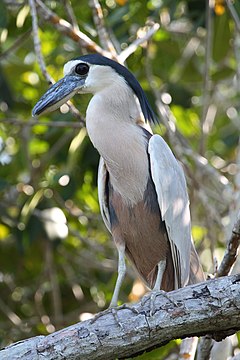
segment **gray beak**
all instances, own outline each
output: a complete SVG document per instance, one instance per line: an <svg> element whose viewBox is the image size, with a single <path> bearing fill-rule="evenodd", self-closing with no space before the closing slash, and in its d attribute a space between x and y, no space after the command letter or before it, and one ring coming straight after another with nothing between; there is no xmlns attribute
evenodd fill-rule
<svg viewBox="0 0 240 360"><path fill-rule="evenodd" d="M83 88L85 81L86 80L75 75L66 75L66 76L50 87L47 91L40 99L34 107L32 113L33 116L35 116L56 110L63 104L73 97L77 92Z"/></svg>

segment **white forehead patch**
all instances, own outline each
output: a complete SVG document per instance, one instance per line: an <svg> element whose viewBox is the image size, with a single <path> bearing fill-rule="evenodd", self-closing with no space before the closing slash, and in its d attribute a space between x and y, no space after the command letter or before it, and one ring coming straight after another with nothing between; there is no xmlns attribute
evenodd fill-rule
<svg viewBox="0 0 240 360"><path fill-rule="evenodd" d="M64 75L65 76L71 73L73 69L73 67L74 69L76 65L80 63L84 63L83 61L79 60L72 60L68 62L64 65L63 71Z"/></svg>

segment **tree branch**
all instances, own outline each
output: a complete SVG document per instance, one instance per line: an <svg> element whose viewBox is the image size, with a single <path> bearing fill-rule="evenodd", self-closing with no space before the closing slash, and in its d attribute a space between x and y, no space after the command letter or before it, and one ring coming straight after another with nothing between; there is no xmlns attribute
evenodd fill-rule
<svg viewBox="0 0 240 360"><path fill-rule="evenodd" d="M3 118L5 119L1 119L1 123L8 125L11 124L22 127L29 126L33 126L31 127L42 125L50 127L63 128L63 127L70 128L77 128L81 129L85 124L84 119L80 122L66 121L44 121L36 119L32 119L28 120L28 121L16 118Z"/></svg>
<svg viewBox="0 0 240 360"><path fill-rule="evenodd" d="M127 48L122 51L120 55L118 55L118 62L123 63L124 63L127 58L133 53L135 52L138 47L151 38L160 27L161 26L157 23L155 23L150 27L146 27L146 29L145 33L142 34L142 36L138 38L130 44Z"/></svg>
<svg viewBox="0 0 240 360"><path fill-rule="evenodd" d="M233 19L236 27L237 31L240 32L240 20L236 10L235 9L233 4L231 0L225 0L226 4Z"/></svg>
<svg viewBox="0 0 240 360"><path fill-rule="evenodd" d="M0 61L7 59L8 57L9 56L16 51L19 47L23 46L23 45L28 39L32 32L32 27L25 32L16 38L12 44L4 51L1 51L0 57Z"/></svg>
<svg viewBox="0 0 240 360"><path fill-rule="evenodd" d="M133 357L141 353L163 345L173 339L211 334L216 340L220 340L240 329L240 274L229 277L223 277L187 287L168 293L168 298L159 291L155 301L155 314L150 316L151 295L149 294L143 298L141 302L129 306L123 305L114 310L107 310L97 315L95 319L85 321L69 327L47 336L39 336L15 343L1 350L0 355L1 360L14 359L36 360L40 358L55 359L78 359L82 358L86 360L97 359L111 360L117 358L122 359L128 357Z"/></svg>
<svg viewBox="0 0 240 360"><path fill-rule="evenodd" d="M103 13L101 6L98 0L89 0L89 6L91 7L93 15L93 18L99 38L101 44L103 48L110 52L115 59L117 57L117 53L115 48L110 38L109 33L106 29L105 24Z"/></svg>
<svg viewBox="0 0 240 360"><path fill-rule="evenodd" d="M227 276L235 262L237 257L238 249L240 242L240 212L233 228L231 237L228 242L226 251L225 252L223 259L216 273L216 277ZM213 346L213 342L212 338L208 335L203 337L200 341L198 350L197 359L198 360L208 360L210 357L211 350Z"/></svg>
<svg viewBox="0 0 240 360"><path fill-rule="evenodd" d="M39 7L40 12L44 19L48 21L53 25L62 33L63 33L69 37L74 41L79 43L82 47L87 49L89 51L96 52L106 56L111 57L111 53L108 52L104 50L92 40L85 34L81 31L79 31L75 30L73 26L67 21L61 18L55 13L51 10L40 0L36 0L36 2Z"/></svg>
<svg viewBox="0 0 240 360"><path fill-rule="evenodd" d="M213 8L214 4L212 0L206 0L206 29L205 52L205 60L203 82L203 92L202 90L203 98L202 110L201 129L201 133L199 153L202 155L205 153L206 142L206 138L208 134L211 127L209 123L213 121L211 116L209 116L209 110L211 105L210 101L211 83L211 78L210 71L211 73L212 52L212 48L213 26Z"/></svg>
<svg viewBox="0 0 240 360"><path fill-rule="evenodd" d="M29 0L29 4L32 18L32 27L33 35L34 47L37 59L42 73L45 78L49 84L53 84L53 80L49 74L46 69L46 65L42 54L41 48L41 44L38 33L38 24L36 7L35 0Z"/></svg>
<svg viewBox="0 0 240 360"><path fill-rule="evenodd" d="M76 31L80 31L76 17L73 9L71 4L71 0L63 0L64 6L64 7L66 11L67 16L72 25L74 30Z"/></svg>
<svg viewBox="0 0 240 360"><path fill-rule="evenodd" d="M238 252L238 248L240 243L240 213L239 213L235 224L233 228L231 237L228 242L226 250L222 261L217 272L216 276L219 277L227 275L230 271L236 260Z"/></svg>

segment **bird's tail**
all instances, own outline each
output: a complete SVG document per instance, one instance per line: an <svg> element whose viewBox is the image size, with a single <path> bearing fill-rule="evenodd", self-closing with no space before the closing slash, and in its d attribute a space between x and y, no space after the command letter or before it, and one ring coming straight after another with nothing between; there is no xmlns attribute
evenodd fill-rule
<svg viewBox="0 0 240 360"><path fill-rule="evenodd" d="M205 277L200 261L199 257L196 251L193 242L191 245L190 268L190 271L188 285L194 284L205 281Z"/></svg>

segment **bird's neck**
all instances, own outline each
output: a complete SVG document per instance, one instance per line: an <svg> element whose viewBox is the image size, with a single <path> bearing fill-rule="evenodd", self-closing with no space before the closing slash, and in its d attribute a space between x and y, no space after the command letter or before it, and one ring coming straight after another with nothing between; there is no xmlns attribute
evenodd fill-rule
<svg viewBox="0 0 240 360"><path fill-rule="evenodd" d="M147 139L138 123L140 116L139 110L133 94L131 90L119 93L118 92L109 89L94 95L89 104L87 112L86 121L88 133L93 144L105 161L110 176L110 180L114 190L118 192L126 203L133 205L142 200L144 191L145 191L148 179Z"/></svg>

